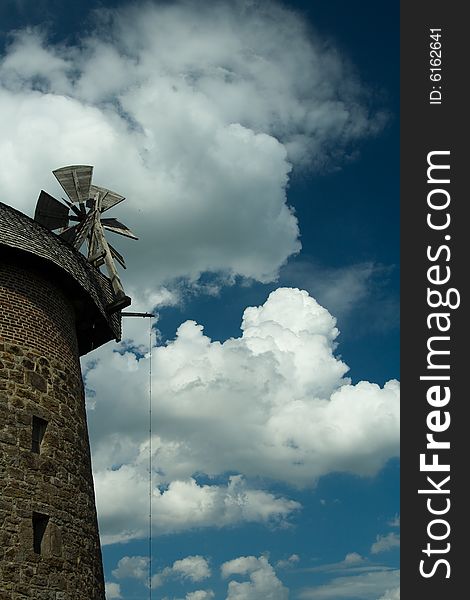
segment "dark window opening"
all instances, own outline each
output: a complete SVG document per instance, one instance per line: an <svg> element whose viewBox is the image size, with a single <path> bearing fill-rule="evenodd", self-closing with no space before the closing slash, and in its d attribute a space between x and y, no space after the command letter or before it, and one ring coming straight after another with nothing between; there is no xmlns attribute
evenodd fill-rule
<svg viewBox="0 0 470 600"><path fill-rule="evenodd" d="M36 554L41 554L41 549L42 543L49 519L49 516L39 513L33 512L32 520L33 528L33 549Z"/></svg>
<svg viewBox="0 0 470 600"><path fill-rule="evenodd" d="M40 453L40 449L41 445L48 423L47 421L43 419L33 415L32 422L32 451L36 453Z"/></svg>

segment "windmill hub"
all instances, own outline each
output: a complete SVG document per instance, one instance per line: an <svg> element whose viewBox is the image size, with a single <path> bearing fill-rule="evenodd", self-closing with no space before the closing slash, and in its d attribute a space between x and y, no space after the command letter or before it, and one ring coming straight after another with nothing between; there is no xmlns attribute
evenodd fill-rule
<svg viewBox="0 0 470 600"><path fill-rule="evenodd" d="M105 264L116 298L107 308L109 313L121 310L130 304L130 299L125 293L115 265L115 260L126 269L124 258L107 240L104 233L105 230L133 239L138 239L128 227L115 218L103 218L102 214L124 200L124 197L110 190L92 184L93 166L75 165L58 168L53 173L65 192L67 199L63 198L63 204L42 189L38 199L34 219L52 231L58 230L57 235L78 251L86 241L87 245L87 260L98 269Z"/></svg>

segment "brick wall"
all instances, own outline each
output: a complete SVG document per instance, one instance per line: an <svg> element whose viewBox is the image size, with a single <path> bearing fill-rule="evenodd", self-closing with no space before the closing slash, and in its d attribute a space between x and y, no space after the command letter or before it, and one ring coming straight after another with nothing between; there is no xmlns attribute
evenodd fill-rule
<svg viewBox="0 0 470 600"><path fill-rule="evenodd" d="M73 310L71 304L61 291L59 282L48 281L42 274L23 264L0 264L0 599L69 600L104 600L104 588L91 467L83 385L81 378ZM47 425L34 451L33 421Z"/></svg>

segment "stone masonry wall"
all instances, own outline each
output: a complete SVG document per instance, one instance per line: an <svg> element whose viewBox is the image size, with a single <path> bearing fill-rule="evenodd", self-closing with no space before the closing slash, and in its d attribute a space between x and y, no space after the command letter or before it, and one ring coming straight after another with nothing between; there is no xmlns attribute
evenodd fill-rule
<svg viewBox="0 0 470 600"><path fill-rule="evenodd" d="M83 387L80 370L73 308L58 286L44 279L41 274L17 264L2 264L0 268L0 600L104 600L104 584L95 505ZM47 421L47 426L38 452L33 450L33 417ZM36 529L36 549L33 538Z"/></svg>

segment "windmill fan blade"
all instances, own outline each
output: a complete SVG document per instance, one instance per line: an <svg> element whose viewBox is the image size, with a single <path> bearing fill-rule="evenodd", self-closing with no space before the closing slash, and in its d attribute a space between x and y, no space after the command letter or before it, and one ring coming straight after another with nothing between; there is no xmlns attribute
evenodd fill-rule
<svg viewBox="0 0 470 600"><path fill-rule="evenodd" d="M126 198L117 193L102 187L93 185L90 188L90 197L94 198L95 195L98 194L101 202L101 213L107 210L121 202ZM87 206L92 207L93 203L87 204Z"/></svg>
<svg viewBox="0 0 470 600"><path fill-rule="evenodd" d="M126 266L125 261L123 257L112 245L108 243L111 253L112 257L118 261L121 266L126 270Z"/></svg>
<svg viewBox="0 0 470 600"><path fill-rule="evenodd" d="M78 216L82 216L82 211L70 201L62 197L63 202L66 203L69 208ZM79 206L81 207L82 205L80 204Z"/></svg>
<svg viewBox="0 0 470 600"><path fill-rule="evenodd" d="M105 229L124 236L133 239L137 240L138 238L129 228L114 218L105 218L100 220Z"/></svg>
<svg viewBox="0 0 470 600"><path fill-rule="evenodd" d="M75 203L81 203L86 202L89 198L90 189L93 170L93 166L77 165L60 168L52 172L55 176L71 201Z"/></svg>
<svg viewBox="0 0 470 600"><path fill-rule="evenodd" d="M95 216L93 212L88 214L86 218L82 223L77 226L77 233L75 238L72 243L73 243L74 248L78 250L82 245L93 227Z"/></svg>
<svg viewBox="0 0 470 600"><path fill-rule="evenodd" d="M75 225L70 227L69 227L59 234L59 237L63 239L65 241L71 244L73 244L73 242L76 236L79 225Z"/></svg>
<svg viewBox="0 0 470 600"><path fill-rule="evenodd" d="M61 203L46 192L42 190L39 196L36 207L34 218L37 222L51 230L57 229L63 227L67 227L69 221L68 214L69 211L68 207Z"/></svg>

